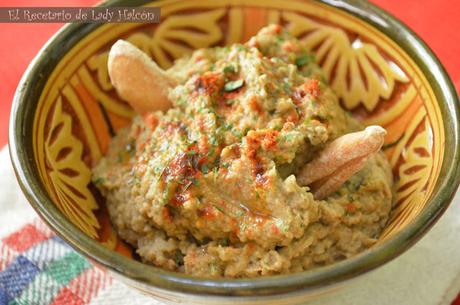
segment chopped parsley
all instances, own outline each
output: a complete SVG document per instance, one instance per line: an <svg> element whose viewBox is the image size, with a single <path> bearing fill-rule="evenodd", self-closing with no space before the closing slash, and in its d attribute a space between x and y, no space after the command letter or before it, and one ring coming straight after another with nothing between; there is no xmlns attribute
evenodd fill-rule
<svg viewBox="0 0 460 305"><path fill-rule="evenodd" d="M97 177L97 178L93 180L93 184L95 185L99 185L104 183L105 181L106 180L102 177Z"/></svg>
<svg viewBox="0 0 460 305"><path fill-rule="evenodd" d="M222 209L224 208L215 204L213 204L214 207L223 214L225 215L226 214L224 209Z"/></svg>
<svg viewBox="0 0 460 305"><path fill-rule="evenodd" d="M240 80L231 81L227 82L224 86L224 91L229 92L235 91L236 90L240 88L244 85L244 80L242 79L238 79Z"/></svg>
<svg viewBox="0 0 460 305"><path fill-rule="evenodd" d="M291 133L285 135L285 140L288 142L292 141L294 139L295 135Z"/></svg>
<svg viewBox="0 0 460 305"><path fill-rule="evenodd" d="M228 238L225 238L220 240L219 239L218 243L220 246L225 247L229 246L229 242Z"/></svg>
<svg viewBox="0 0 460 305"><path fill-rule="evenodd" d="M175 263L180 266L184 265L184 256L180 250L178 250L175 252L174 259Z"/></svg>
<svg viewBox="0 0 460 305"><path fill-rule="evenodd" d="M180 98L175 101L176 105L181 106L185 105L186 104L186 100L182 98Z"/></svg>
<svg viewBox="0 0 460 305"><path fill-rule="evenodd" d="M298 56L295 61L295 63L299 68L309 63L314 61L314 57L311 55L307 54L303 54L303 55Z"/></svg>
<svg viewBox="0 0 460 305"><path fill-rule="evenodd" d="M231 130L233 128L233 124L231 123L227 123L229 122L225 123L224 128L227 130Z"/></svg>
<svg viewBox="0 0 460 305"><path fill-rule="evenodd" d="M209 172L209 168L208 168L207 164L203 164L201 167L201 170L203 174L207 174Z"/></svg>
<svg viewBox="0 0 460 305"><path fill-rule="evenodd" d="M235 72L235 67L231 65L224 67L223 71L225 72L223 73L235 73L236 71Z"/></svg>
<svg viewBox="0 0 460 305"><path fill-rule="evenodd" d="M207 154L208 157L212 157L213 156L215 152L215 148L213 147L212 146L209 150L209 152Z"/></svg>
<svg viewBox="0 0 460 305"><path fill-rule="evenodd" d="M198 186L200 184L199 180L194 177L193 177L190 179L192 183L196 186Z"/></svg>
<svg viewBox="0 0 460 305"><path fill-rule="evenodd" d="M288 94L291 93L291 84L288 82L283 82L282 84L284 92Z"/></svg>
<svg viewBox="0 0 460 305"><path fill-rule="evenodd" d="M187 153L187 155L192 156L197 154L197 152L196 151L192 149L193 150L189 150Z"/></svg>
<svg viewBox="0 0 460 305"><path fill-rule="evenodd" d="M236 137L240 139L244 136L243 133L236 129L234 129L233 131L232 129L232 134Z"/></svg>
<svg viewBox="0 0 460 305"><path fill-rule="evenodd" d="M277 218L275 221L276 226L283 232L285 233L288 232L289 228L289 225L285 223L282 219Z"/></svg>
<svg viewBox="0 0 460 305"><path fill-rule="evenodd" d="M124 153L125 152L121 151L117 154L117 162L120 163L124 161Z"/></svg>

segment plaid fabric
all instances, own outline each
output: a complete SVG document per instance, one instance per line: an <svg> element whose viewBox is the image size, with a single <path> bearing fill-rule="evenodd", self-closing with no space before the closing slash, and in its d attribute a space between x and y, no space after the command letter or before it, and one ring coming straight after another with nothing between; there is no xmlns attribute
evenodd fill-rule
<svg viewBox="0 0 460 305"><path fill-rule="evenodd" d="M0 240L0 304L11 305L79 305L88 304L104 290L111 286L112 280L108 274L92 266L89 262L56 236L39 219L26 225L12 234Z"/></svg>

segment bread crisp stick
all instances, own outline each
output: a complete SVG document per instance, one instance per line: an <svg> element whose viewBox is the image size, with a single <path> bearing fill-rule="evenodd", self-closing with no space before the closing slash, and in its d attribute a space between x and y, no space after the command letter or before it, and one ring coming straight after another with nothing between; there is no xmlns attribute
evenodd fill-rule
<svg viewBox="0 0 460 305"><path fill-rule="evenodd" d="M379 151L383 144L386 133L385 129L379 126L370 126L362 131L343 135L327 145L319 154L320 155L308 163L301 169L297 176L297 180L300 185L310 185L317 199L323 199L338 189L349 178L363 167L369 156Z"/></svg>
<svg viewBox="0 0 460 305"><path fill-rule="evenodd" d="M141 114L148 112L160 110L164 111L170 108L172 104L168 99L168 89L175 86L175 81L171 78L153 61L143 52L133 45L128 42L119 39L112 47L109 53L108 64L108 72L112 83L121 98L126 101L133 107L135 111Z"/></svg>

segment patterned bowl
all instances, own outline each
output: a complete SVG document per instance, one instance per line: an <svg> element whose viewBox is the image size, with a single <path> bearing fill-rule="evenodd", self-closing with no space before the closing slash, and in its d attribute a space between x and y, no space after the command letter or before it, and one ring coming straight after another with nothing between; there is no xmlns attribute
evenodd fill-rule
<svg viewBox="0 0 460 305"><path fill-rule="evenodd" d="M211 303L230 304L236 301L251 304L261 303L287 304L296 303L328 290L337 284L384 264L407 249L429 229L448 206L459 183L459 109L457 96L450 80L441 65L425 44L405 26L378 8L363 1L341 0L302 1L296 0L144 1L113 0L103 3L108 6L141 5L161 7L162 20L161 24L71 24L66 26L47 43L29 67L19 86L15 97L10 126L10 147L12 159L20 184L31 204L52 229L77 250L137 288L171 302L185 301L200 304ZM265 25L276 22L284 25L313 51L345 108L366 124L380 124L389 131L384 149L391 163L396 183L396 199L390 223L376 245L360 255L333 265L291 275L237 280L212 280L173 273L143 264L133 257L131 248L118 238L110 223L104 203L90 181L91 167L105 152L111 137L121 128L129 123L134 113L128 105L119 99L107 76L107 55L110 47L119 37L128 40L149 54L165 69L175 59L198 48L245 41Z"/></svg>

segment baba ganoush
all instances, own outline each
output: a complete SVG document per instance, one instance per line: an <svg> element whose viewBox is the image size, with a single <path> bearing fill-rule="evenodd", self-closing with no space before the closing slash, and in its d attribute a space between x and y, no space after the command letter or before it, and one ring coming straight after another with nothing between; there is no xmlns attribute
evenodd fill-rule
<svg viewBox="0 0 460 305"><path fill-rule="evenodd" d="M158 77L166 79L164 98L173 105L166 111L154 111L156 100L147 100L152 111L144 110L113 138L107 153L93 168L93 182L105 197L112 224L121 238L133 246L143 261L165 269L205 277L253 277L297 272L333 263L358 254L374 244L388 221L392 206L392 176L389 164L380 149L385 131L377 126L365 128L340 106L338 99L325 80L314 58L299 41L278 25L272 25L263 29L246 43L195 51L191 56L176 61L172 68L163 72L156 66ZM148 88L136 88L136 81L128 76L117 81L128 82L132 94L149 95ZM109 69L114 86L121 94L124 89L115 82L117 65L109 60ZM137 99L128 97L128 101L136 107Z"/></svg>

